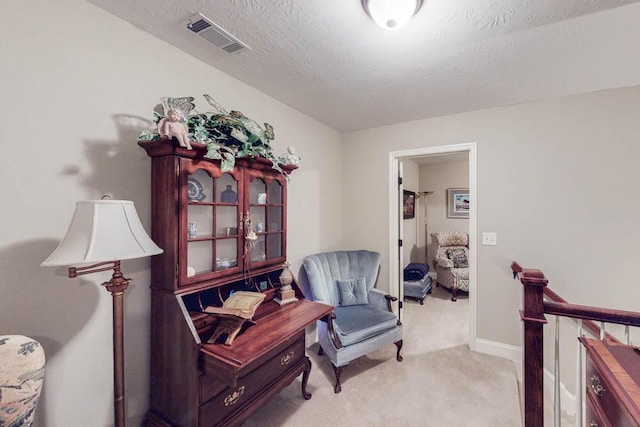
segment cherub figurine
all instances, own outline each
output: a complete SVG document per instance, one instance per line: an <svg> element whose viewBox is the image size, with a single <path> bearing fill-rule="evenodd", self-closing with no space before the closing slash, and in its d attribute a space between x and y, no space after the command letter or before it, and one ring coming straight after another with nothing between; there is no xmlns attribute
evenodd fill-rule
<svg viewBox="0 0 640 427"><path fill-rule="evenodd" d="M297 153L296 155L296 150L294 146L289 146L287 149L287 154L286 152L283 156L279 159L283 161L281 162L288 165L299 165L301 159L299 155Z"/></svg>
<svg viewBox="0 0 640 427"><path fill-rule="evenodd" d="M183 115L180 110L173 108L167 112L167 116L159 121L158 126L158 131L161 136L170 138L175 137L178 141L179 145L190 150L192 149L188 135L188 127L183 121Z"/></svg>

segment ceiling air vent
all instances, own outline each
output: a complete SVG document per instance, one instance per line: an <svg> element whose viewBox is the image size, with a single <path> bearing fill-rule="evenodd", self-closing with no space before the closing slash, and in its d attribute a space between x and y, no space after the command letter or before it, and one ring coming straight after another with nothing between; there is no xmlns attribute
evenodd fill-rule
<svg viewBox="0 0 640 427"><path fill-rule="evenodd" d="M190 20L186 23L186 28L203 38L215 46L222 49L229 54L239 52L245 49L250 49L248 46L230 34L218 25L203 15L199 13L192 16Z"/></svg>

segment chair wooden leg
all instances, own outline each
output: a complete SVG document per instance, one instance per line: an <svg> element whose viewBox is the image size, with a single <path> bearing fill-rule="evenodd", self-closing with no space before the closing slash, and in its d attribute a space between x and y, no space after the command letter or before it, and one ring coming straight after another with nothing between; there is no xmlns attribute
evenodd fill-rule
<svg viewBox="0 0 640 427"><path fill-rule="evenodd" d="M403 340L400 340L394 343L396 345L397 349L397 360L398 362L402 362L403 360L403 358L400 353L401 349L403 345Z"/></svg>
<svg viewBox="0 0 640 427"><path fill-rule="evenodd" d="M457 288L453 287L452 286L451 292L452 290L452 296L451 301L455 302L456 300L457 302Z"/></svg>
<svg viewBox="0 0 640 427"><path fill-rule="evenodd" d="M341 390L340 377L345 366L337 367L334 365L332 365L335 373L336 381L336 382L334 386L334 393L337 394L341 392Z"/></svg>

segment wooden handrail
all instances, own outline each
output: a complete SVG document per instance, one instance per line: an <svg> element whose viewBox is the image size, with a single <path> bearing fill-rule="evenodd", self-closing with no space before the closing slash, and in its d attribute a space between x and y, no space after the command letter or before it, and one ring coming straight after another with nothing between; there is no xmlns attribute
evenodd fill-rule
<svg viewBox="0 0 640 427"><path fill-rule="evenodd" d="M614 310L596 307L572 304L559 302L547 301L545 304L545 313L555 315L601 322L610 323L629 326L640 327L640 316L635 312L619 310ZM596 326L599 334L600 328Z"/></svg>
<svg viewBox="0 0 640 427"><path fill-rule="evenodd" d="M543 327L546 322L545 314L574 318L583 320L583 326L596 335L600 335L601 329L594 321L631 326L640 327L640 313L589 306L570 304L553 291L547 287L548 281L541 270L522 268L515 260L511 265L514 278L518 278L524 286L523 301L523 308L520 313L524 326L524 402L524 427L544 427L543 384ZM608 339L619 342L616 338L609 334L605 334ZM552 301L544 301L545 297Z"/></svg>
<svg viewBox="0 0 640 427"><path fill-rule="evenodd" d="M640 327L640 318L638 313L629 311L615 310L591 306L578 305L569 303L546 285L543 289L544 296L552 301L543 301L543 312L546 314L568 317L579 319L583 319L583 326L596 336L600 335L601 327L593 321ZM522 268L518 263L514 261L511 266L515 278L520 276L526 280L521 282L525 285L529 283L532 277L544 278L544 274L539 270ZM616 342L620 342L617 338L606 332L607 339Z"/></svg>
<svg viewBox="0 0 640 427"><path fill-rule="evenodd" d="M570 306L581 307L586 308L586 306L577 306L570 304L550 288L546 287L544 290L544 296L552 301L544 301L545 313L576 318L580 318L580 316L572 316L567 313L566 314L561 310L565 309L570 310L569 307L562 307L559 312L548 312L550 303L552 305L554 304L551 302L566 304ZM583 322L583 327L591 332L595 336L600 336L601 330L600 326L592 320L601 321L606 321L599 317L593 318L587 316ZM607 332L605 334L606 338L614 342L619 342L619 340ZM589 307L596 310L600 310L598 307Z"/></svg>

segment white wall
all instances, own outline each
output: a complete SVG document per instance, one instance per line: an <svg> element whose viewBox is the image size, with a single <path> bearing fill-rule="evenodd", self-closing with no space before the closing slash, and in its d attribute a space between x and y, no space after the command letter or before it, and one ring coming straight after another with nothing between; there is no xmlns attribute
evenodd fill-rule
<svg viewBox="0 0 640 427"><path fill-rule="evenodd" d="M293 174L289 190L288 253L296 274L304 255L340 247L342 232L342 179L341 134L183 53L82 0L31 0L3 4L0 16L0 56L2 60L2 81L0 141L3 147L0 215L3 224L0 236L0 268L3 274L0 290L0 334L24 334L42 341L47 357L45 386L37 414L38 426L61 427L112 426L111 296L98 285L110 275L97 274L77 279L66 278L66 269L42 268L39 264L52 252L65 233L77 200L98 198L107 191L117 198L133 200L146 229L150 231L150 160L135 141L140 131L151 123L153 108L163 96L194 96L198 106L206 106L201 94L208 93L229 109L237 109L259 122L270 122L276 130L275 151L280 153L293 144L303 159L300 169ZM134 281L125 296L125 352L127 425L138 425L148 408L149 260L124 261L123 272Z"/></svg>
<svg viewBox="0 0 640 427"><path fill-rule="evenodd" d="M362 206L367 206L367 215L350 215L344 219L344 241L381 251L383 259L379 282L383 290L388 284L388 207L388 152L477 141L478 173L478 235L483 231L497 232L498 246L478 246L478 301L477 334L480 339L518 346L521 340L521 326L518 312L521 302L521 286L511 278L509 265L515 259L524 266L542 269L551 281L550 286L566 299L575 303L638 310L639 288L628 277L629 265L633 265L640 239L640 229L637 225L640 200L634 196L640 173L637 163L640 152L640 85L535 103L492 109L412 122L347 134L344 140L344 191L351 196L345 199L345 212L354 212ZM366 232L374 227L380 229L379 233Z"/></svg>
<svg viewBox="0 0 640 427"><path fill-rule="evenodd" d="M419 184L421 191L432 191L433 193L427 196L427 200L428 206L427 211L428 235L426 239L430 249L428 262L434 271L434 267L431 262L432 254L432 243L430 234L441 231L456 231L469 232L469 220L465 218L449 218L447 215L448 208L447 189L454 188L469 188L469 161L446 161L444 162L425 165L421 165L419 171ZM425 254L425 246L420 246L419 250ZM422 245L424 245L424 240L421 241Z"/></svg>

